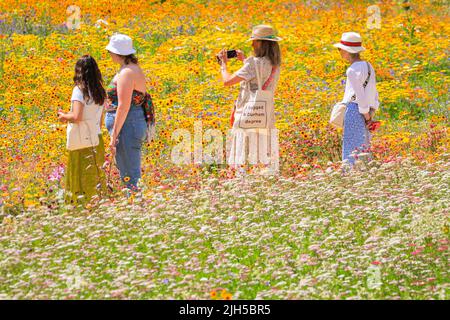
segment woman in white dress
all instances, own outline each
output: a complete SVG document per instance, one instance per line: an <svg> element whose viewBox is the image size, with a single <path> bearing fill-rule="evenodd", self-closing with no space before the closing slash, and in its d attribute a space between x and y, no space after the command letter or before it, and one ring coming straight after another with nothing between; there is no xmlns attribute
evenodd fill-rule
<svg viewBox="0 0 450 320"><path fill-rule="evenodd" d="M264 172L269 173L276 173L279 169L278 138L277 132L275 128L275 120L274 109L268 111L266 124L264 128L246 129L239 128L238 123L245 103L248 99L251 91L257 91L258 85L256 70L256 65L261 71L260 77L263 90L275 91L280 74L281 56L280 49L278 43L281 39L275 35L275 31L271 26L265 25L259 25L253 28L252 35L249 41L252 41L252 46L254 50L254 56L246 58L241 50L237 50L237 58L244 62L244 66L233 74L230 74L227 69L227 51L223 50L218 54L221 64L221 71L223 82L225 86L231 86L240 83L240 89L233 113L232 120L231 141L227 151L227 160L229 165L235 168L242 167L248 163L254 165L262 165L265 167Z"/></svg>

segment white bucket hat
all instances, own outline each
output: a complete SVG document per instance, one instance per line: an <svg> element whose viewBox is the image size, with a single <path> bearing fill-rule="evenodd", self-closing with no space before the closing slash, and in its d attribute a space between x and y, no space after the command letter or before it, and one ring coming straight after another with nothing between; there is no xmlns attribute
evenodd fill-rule
<svg viewBox="0 0 450 320"><path fill-rule="evenodd" d="M279 41L283 40L282 39L282 38L275 36L275 31L272 26L266 25L258 25L253 28L251 38L247 41L258 40Z"/></svg>
<svg viewBox="0 0 450 320"><path fill-rule="evenodd" d="M113 53L120 55L124 55L124 56L136 53L136 51L133 47L132 44L132 40L129 36L122 34L114 34L110 39L109 43L106 47L107 50Z"/></svg>
<svg viewBox="0 0 450 320"><path fill-rule="evenodd" d="M355 32L347 32L342 34L340 42L334 44L334 47L340 48L350 53L357 53L365 50L365 48L361 46L362 42L362 40L361 35Z"/></svg>

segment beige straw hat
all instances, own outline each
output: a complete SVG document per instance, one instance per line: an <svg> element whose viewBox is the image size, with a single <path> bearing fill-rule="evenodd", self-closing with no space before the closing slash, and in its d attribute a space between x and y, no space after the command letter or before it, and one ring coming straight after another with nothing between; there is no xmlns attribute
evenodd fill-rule
<svg viewBox="0 0 450 320"><path fill-rule="evenodd" d="M258 40L279 41L283 40L281 39L283 38L278 37L275 35L275 31L272 26L266 25L258 25L253 28L251 38L247 41Z"/></svg>
<svg viewBox="0 0 450 320"><path fill-rule="evenodd" d="M361 35L355 32L347 32L342 34L341 39L339 43L335 43L333 46L344 50L351 53L357 53L365 50L365 49L362 45L362 40Z"/></svg>

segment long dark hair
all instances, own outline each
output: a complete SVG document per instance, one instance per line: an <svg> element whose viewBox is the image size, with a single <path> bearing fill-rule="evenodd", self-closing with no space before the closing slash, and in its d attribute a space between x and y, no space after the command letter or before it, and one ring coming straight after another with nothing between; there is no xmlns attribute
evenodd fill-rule
<svg viewBox="0 0 450 320"><path fill-rule="evenodd" d="M281 53L280 48L278 44L279 43L275 41L263 40L257 40L261 42L261 46L257 49L255 51L255 56L258 57L263 57L267 56L270 59L272 66L280 66L281 64Z"/></svg>
<svg viewBox="0 0 450 320"><path fill-rule="evenodd" d="M106 92L103 86L103 81L101 73L95 60L92 56L88 55L83 55L77 62L75 66L75 74L73 79L75 84L79 86L83 94L83 97L87 100L92 99L96 104L101 105L105 102L106 96Z"/></svg>

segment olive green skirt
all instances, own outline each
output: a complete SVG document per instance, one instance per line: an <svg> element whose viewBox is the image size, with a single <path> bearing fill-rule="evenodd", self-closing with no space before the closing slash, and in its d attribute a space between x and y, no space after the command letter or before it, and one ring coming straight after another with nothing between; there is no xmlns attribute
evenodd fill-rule
<svg viewBox="0 0 450 320"><path fill-rule="evenodd" d="M102 169L105 159L105 150L102 136L100 133L99 138L99 145L95 147L91 147L77 150L68 151L68 161L65 176L65 200L66 204L78 205L87 203L91 200L93 196L97 195L101 196L106 194L106 183L105 174Z"/></svg>

